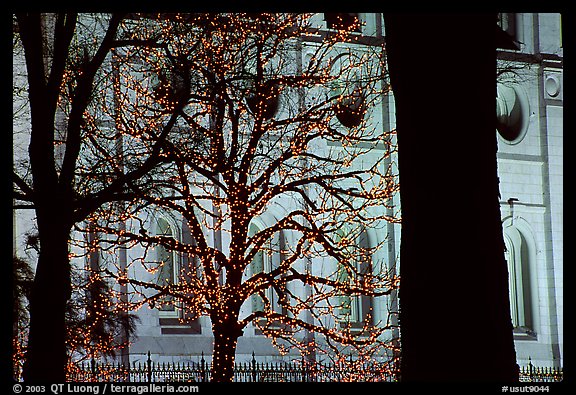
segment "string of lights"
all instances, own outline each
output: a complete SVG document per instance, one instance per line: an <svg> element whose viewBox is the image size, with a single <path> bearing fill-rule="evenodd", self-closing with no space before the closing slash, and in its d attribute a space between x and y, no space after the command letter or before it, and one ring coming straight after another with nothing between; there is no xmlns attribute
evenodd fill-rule
<svg viewBox="0 0 576 395"><path fill-rule="evenodd" d="M366 312L358 327L352 327L343 305L355 297L388 298L398 288L398 279L383 261L373 261L367 273L362 262L375 256L386 240L361 247L357 242L362 229L376 229L399 219L387 211L398 188L393 166L384 164L395 149L390 143L393 131L383 131L370 115L387 92L382 46L366 47L355 42L356 24L319 36L311 14L222 14L160 15L125 19L109 63L112 72L103 72L83 118L83 142L75 176L80 194L102 196L101 203L77 228L76 235L85 234L88 223L99 242L90 244L85 237L73 237L71 259L76 262L96 252L101 258L101 272L89 274L82 289L93 289L92 306L82 310L88 325L70 334L69 349L90 359L105 355L122 346L95 335L107 317L129 314L143 308L179 310L181 323L203 316L210 317L214 341L212 381L231 381L237 341L249 324L256 327L284 352L294 346L305 356L313 349L331 356L334 350L354 349L355 363L364 364L376 355L394 355L395 344L383 333L392 331L394 324L377 322L372 311ZM277 205L283 206L282 216L268 226L251 233L251 226ZM62 108L68 108L79 72L72 67L64 82ZM255 272L252 264L258 254L282 256L278 265ZM123 207L106 200L106 189L121 182ZM176 231L157 233L159 218L169 218ZM303 342L305 331L324 337L325 342ZM259 297L261 309L246 313L246 307ZM129 251L129 262L119 263L119 248ZM282 246L270 241L283 235L291 241ZM174 278L157 278L170 272L167 265L175 265ZM303 259L314 263L312 271L304 270ZM214 234L221 235L222 246L213 241ZM308 286L312 290L305 295L298 291ZM190 240L177 236L187 231Z"/></svg>

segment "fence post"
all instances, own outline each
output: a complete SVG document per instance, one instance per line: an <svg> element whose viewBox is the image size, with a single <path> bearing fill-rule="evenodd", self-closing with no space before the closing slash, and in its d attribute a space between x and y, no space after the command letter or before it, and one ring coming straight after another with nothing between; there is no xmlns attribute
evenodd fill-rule
<svg viewBox="0 0 576 395"><path fill-rule="evenodd" d="M529 362L528 366L529 370L529 381L532 382L533 382L533 366L531 362L531 357L529 357Z"/></svg>
<svg viewBox="0 0 576 395"><path fill-rule="evenodd" d="M97 382L98 380L96 374L96 362L94 356L92 356L91 361L91 368L92 378L93 382Z"/></svg>
<svg viewBox="0 0 576 395"><path fill-rule="evenodd" d="M150 383L152 382L152 369L151 362L152 364L150 351L148 351L147 358L147 382Z"/></svg>
<svg viewBox="0 0 576 395"><path fill-rule="evenodd" d="M252 382L256 382L256 367L255 352L253 351L252 355L252 359L251 363L252 367Z"/></svg>
<svg viewBox="0 0 576 395"><path fill-rule="evenodd" d="M205 363L204 354L202 350L201 355L201 359L200 364L201 372L200 370L201 381L204 382L206 381L205 367Z"/></svg>
<svg viewBox="0 0 576 395"><path fill-rule="evenodd" d="M125 381L129 383L131 382L131 368L130 361L128 360L126 365L126 379Z"/></svg>

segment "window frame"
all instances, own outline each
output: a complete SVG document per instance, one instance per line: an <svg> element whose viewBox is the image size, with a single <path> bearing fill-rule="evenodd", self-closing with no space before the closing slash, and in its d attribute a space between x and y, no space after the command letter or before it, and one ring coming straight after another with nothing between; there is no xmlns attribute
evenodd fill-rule
<svg viewBox="0 0 576 395"><path fill-rule="evenodd" d="M366 295L355 295L355 296L343 294L338 296L338 308L337 315L340 328L349 328L353 331L358 331L364 328L365 324L374 325L374 297ZM368 271L372 272L374 269L371 255L363 254L363 259L359 261L354 261L355 270L360 273ZM369 248L369 237L366 229L362 229L355 238L355 241L360 248ZM346 268L341 262L337 262L337 275L338 281L345 281L349 278ZM351 230L347 227L342 230L350 235ZM348 302L350 307L346 308L341 307ZM338 237L342 238L342 232L337 232Z"/></svg>
<svg viewBox="0 0 576 395"><path fill-rule="evenodd" d="M284 250L286 241L284 232L282 230L275 234L265 242L261 250L256 253L250 265L250 272L252 276L262 272L269 273L280 265L285 258L282 251ZM284 315L288 315L288 309L278 302L281 298L275 287L269 287L264 290L265 296L270 303L272 312ZM251 298L250 307L252 313L259 311L265 312L265 304L262 298L259 294L253 294L249 297ZM267 326L273 328L279 328L284 326L278 321L267 322L267 318L260 318L255 324L255 333L260 336L262 333L257 326ZM250 227L250 236L262 231L263 227L253 224ZM255 269L255 260L260 256L262 260L262 269Z"/></svg>
<svg viewBox="0 0 576 395"><path fill-rule="evenodd" d="M179 254L175 251L170 251L160 244L155 247L154 255L155 253L155 262L160 263L160 253L162 250L171 257L172 275L171 282L168 283L164 282L160 283L161 279L159 278L166 263L159 267L156 277L156 283L159 285L173 285L177 284L179 280L179 276L178 274L180 269ZM154 220L154 236L165 236L172 237L179 240L178 233L175 229L177 229L172 222L163 217L160 217ZM181 318L181 309L176 302L172 301L171 308L163 309L159 307L156 307L160 318ZM159 223L160 221L164 221L171 233L162 232Z"/></svg>
<svg viewBox="0 0 576 395"><path fill-rule="evenodd" d="M517 227L510 224L503 229L503 235L505 247L505 256L508 270L509 292L510 314L514 332L515 339L537 339L537 313L533 295L534 289L532 267L531 257L527 238Z"/></svg>

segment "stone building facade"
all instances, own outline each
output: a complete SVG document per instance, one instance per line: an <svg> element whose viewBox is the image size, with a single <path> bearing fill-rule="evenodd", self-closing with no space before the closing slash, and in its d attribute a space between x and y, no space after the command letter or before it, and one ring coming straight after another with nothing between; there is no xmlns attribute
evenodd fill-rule
<svg viewBox="0 0 576 395"><path fill-rule="evenodd" d="M502 13L498 24L510 40L498 50L498 96L496 100L498 153L501 215L510 275L510 299L518 364L524 366L530 361L537 366L559 367L563 365L563 84L563 45L560 13ZM211 325L208 317L201 317L192 324L182 325L174 311L155 308L141 308L137 313L140 319L136 339L125 354L131 363L145 361L149 351L154 361L198 362L202 354L208 359L212 351ZM295 355L281 356L268 339L251 326L238 341L237 362L250 361L253 353L258 360L268 362L293 359ZM363 242L378 244L386 238L385 245L373 259L386 261L393 266L399 264L400 224L387 224L377 232L368 228ZM15 256L24 256L31 251L24 249L23 235L33 227L33 217L28 210L14 210L13 247ZM382 13L346 14L364 23L357 35L386 39ZM393 94L383 97L371 115L377 125L386 131L395 128L394 99ZM165 235L168 230L181 238L186 238L181 224L167 220L152 222L150 231ZM391 299L384 302L374 301L371 307L377 320L387 321L390 308L397 309L397 300ZM26 138L21 132L26 127L15 122L14 155L25 154ZM317 14L314 18L320 29L335 29L333 14ZM274 209L255 226L267 226L266 221L274 220ZM393 199L396 208L400 209L399 195ZM289 234L278 243L290 243ZM361 315L362 303L358 303L356 314ZM177 265L178 257L172 256L172 264ZM464 222L454 226L475 226ZM15 101L14 112L21 107ZM274 263L262 261L261 266Z"/></svg>

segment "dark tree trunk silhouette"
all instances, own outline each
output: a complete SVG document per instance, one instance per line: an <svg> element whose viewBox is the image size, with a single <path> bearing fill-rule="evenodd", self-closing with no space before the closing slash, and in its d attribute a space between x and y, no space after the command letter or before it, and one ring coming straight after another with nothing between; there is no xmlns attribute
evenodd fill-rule
<svg viewBox="0 0 576 395"><path fill-rule="evenodd" d="M65 381L65 368L67 359L65 341L65 317L66 303L70 295L70 274L68 252L68 239L71 227L72 204L70 191L66 186L59 182L54 155L54 120L59 89L65 64L61 57L61 48L66 48L74 30L74 22L66 21L59 24L59 44L55 49L55 55L50 77L45 81L43 38L40 14L19 15L22 39L26 46L26 60L28 75L32 130L29 149L40 248L36 272L30 298L30 330L27 355L27 361L24 366L24 379L30 381Z"/></svg>
<svg viewBox="0 0 576 395"><path fill-rule="evenodd" d="M494 36L496 18L493 14L451 15L385 14L386 44L392 88L395 94L402 212L400 310L402 349L401 381L517 381L518 377L510 315L507 275L500 216L495 127L496 59Z"/></svg>
<svg viewBox="0 0 576 395"><path fill-rule="evenodd" d="M54 210L52 214L47 213L42 216L37 209L37 216L40 230L41 250L39 257L30 300L30 330L27 355L27 362L24 366L24 378L28 381L53 381L64 382L67 360L65 315L67 302L70 297L71 286L70 279L70 263L68 257L68 240L70 229L57 215L63 212ZM53 221L50 225L40 227L40 222Z"/></svg>
<svg viewBox="0 0 576 395"><path fill-rule="evenodd" d="M71 45L76 27L77 17L75 13L62 13L55 16L53 28L48 27L44 15L37 13L17 14L18 30L25 54L30 112L30 134L29 157L32 182L31 186L14 171L14 182L21 192L17 194L18 198L33 203L38 228L39 252L35 275L30 297L30 329L25 363L23 369L24 380L31 382L64 382L66 378L67 351L66 338L66 307L71 295L71 274L68 244L72 227L83 219L103 202L115 200L122 183L118 182L96 196L87 196L82 200L75 188L75 169L81 146L81 130L83 123L83 116L93 93L94 78L111 46L121 19L120 15L114 15L111 19L101 46L92 59L86 59L83 71L78 79L66 125L66 149L60 167L55 156L56 133L55 120L66 69L70 67ZM46 45L51 42L51 49Z"/></svg>

